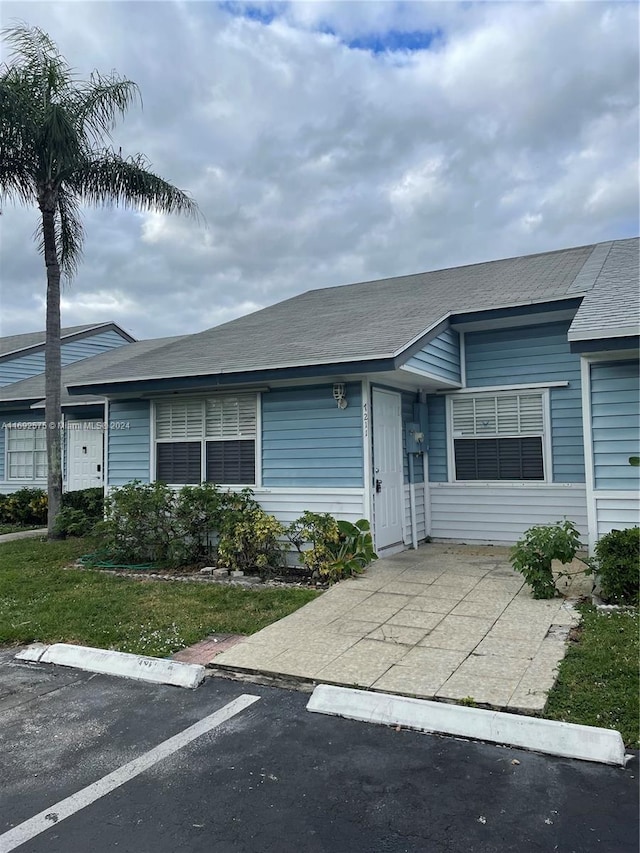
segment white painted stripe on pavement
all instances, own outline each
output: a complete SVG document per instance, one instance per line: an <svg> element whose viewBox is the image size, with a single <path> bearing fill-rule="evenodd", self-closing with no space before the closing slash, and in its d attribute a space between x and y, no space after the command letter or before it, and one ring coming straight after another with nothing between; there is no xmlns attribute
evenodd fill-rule
<svg viewBox="0 0 640 853"><path fill-rule="evenodd" d="M9 853L21 845L101 798L187 745L194 740L207 733L241 712L260 699L259 695L243 694L225 706L111 773L6 832L0 836L0 853Z"/></svg>

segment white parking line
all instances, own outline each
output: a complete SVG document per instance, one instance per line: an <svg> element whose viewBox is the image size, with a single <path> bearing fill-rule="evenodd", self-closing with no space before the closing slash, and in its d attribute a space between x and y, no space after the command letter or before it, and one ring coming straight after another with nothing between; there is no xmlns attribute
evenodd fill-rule
<svg viewBox="0 0 640 853"><path fill-rule="evenodd" d="M241 712L260 699L257 695L243 694L220 709L99 780L50 807L8 831L0 836L0 853L9 853L21 845L104 796L145 771L154 765Z"/></svg>

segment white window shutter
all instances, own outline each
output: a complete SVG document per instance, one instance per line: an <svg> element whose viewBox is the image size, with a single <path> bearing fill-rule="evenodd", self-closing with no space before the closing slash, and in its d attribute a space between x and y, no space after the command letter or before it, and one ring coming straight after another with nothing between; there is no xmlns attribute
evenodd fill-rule
<svg viewBox="0 0 640 853"><path fill-rule="evenodd" d="M256 395L238 395L234 396L216 397L208 398L206 402L206 423L205 432L206 438L219 439L253 438L256 434Z"/></svg>
<svg viewBox="0 0 640 853"><path fill-rule="evenodd" d="M184 400L161 400L156 402L156 439L197 439L202 437L203 431L203 414L202 401L190 399Z"/></svg>
<svg viewBox="0 0 640 853"><path fill-rule="evenodd" d="M538 393L529 394L503 394L472 397L461 396L452 398L452 422L454 436L461 437L540 435L544 430L543 407L543 395Z"/></svg>

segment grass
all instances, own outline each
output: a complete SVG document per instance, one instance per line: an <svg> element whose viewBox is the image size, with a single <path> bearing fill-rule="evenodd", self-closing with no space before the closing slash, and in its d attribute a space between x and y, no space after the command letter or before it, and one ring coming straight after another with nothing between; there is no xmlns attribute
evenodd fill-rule
<svg viewBox="0 0 640 853"><path fill-rule="evenodd" d="M140 581L87 570L64 569L79 556L92 550L92 544L83 539L54 542L30 539L0 543L0 646L33 642L68 642L156 656L167 656L213 632L251 634L294 611L317 596L316 591L298 588L245 589L223 585L156 581Z"/></svg>
<svg viewBox="0 0 640 853"><path fill-rule="evenodd" d="M598 612L593 606L585 604L580 606L583 618L577 642L571 645L560 667L557 683L550 694L545 713L547 718L619 730L628 748L640 747L639 720L639 672L638 610L607 612Z"/></svg>

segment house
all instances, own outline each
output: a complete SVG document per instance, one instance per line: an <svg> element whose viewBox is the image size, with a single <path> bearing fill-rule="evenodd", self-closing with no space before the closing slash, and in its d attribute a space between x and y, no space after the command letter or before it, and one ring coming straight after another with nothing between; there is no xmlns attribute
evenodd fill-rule
<svg viewBox="0 0 640 853"><path fill-rule="evenodd" d="M44 354L45 332L36 332L0 338L0 493L9 493L23 487L46 487L46 457L44 423ZM63 473L65 490L103 485L104 397L88 396L70 399L63 390L62 403L64 431L63 452ZM81 381L90 363L95 371L103 364L113 364L123 357L124 350L129 346L146 351L152 342L135 343L133 338L115 323L108 322L61 329L62 382Z"/></svg>
<svg viewBox="0 0 640 853"><path fill-rule="evenodd" d="M307 509L347 519L370 518L378 551L387 554L430 537L440 540L512 543L531 525L570 518L592 545L608 529L638 523L638 469L628 462L638 451L638 239L627 239L377 281L313 290L217 327L138 353L131 344L120 360L67 383L70 400L88 394L107 398L106 486L159 479L176 486L210 480L231 488L250 486L263 507L286 523Z"/></svg>

